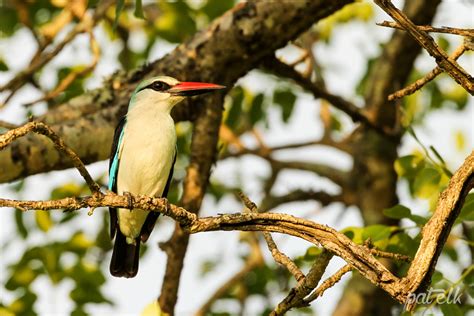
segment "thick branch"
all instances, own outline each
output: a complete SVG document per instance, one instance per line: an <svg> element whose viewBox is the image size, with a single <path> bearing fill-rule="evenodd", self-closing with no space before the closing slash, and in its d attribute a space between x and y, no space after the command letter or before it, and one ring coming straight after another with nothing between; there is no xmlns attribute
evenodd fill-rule
<svg viewBox="0 0 474 316"><path fill-rule="evenodd" d="M471 189L474 188L474 150L466 159L463 164L454 175L449 182L448 187L440 194L435 212L428 222L424 227L422 231L422 239L419 248L406 276L403 280L404 288L410 293L422 293L430 283L431 277L446 240L457 217L464 203L465 198ZM416 302L410 302L408 309L412 310L415 306Z"/></svg>
<svg viewBox="0 0 474 316"><path fill-rule="evenodd" d="M341 8L352 0L284 1L277 6L267 1L252 1L241 3L211 24L207 29L196 34L191 40L184 43L160 60L129 73L117 73L106 82L103 88L85 94L71 100L63 106L58 107L40 119L48 124L58 124L53 129L57 131L64 129L70 131L64 134L64 139L78 154L84 162L88 163L104 159L108 156L114 128L120 118L125 112L132 92L138 81L145 77L164 73L183 80L195 80L220 83L230 87L238 79L259 64L265 58L294 38L314 23ZM51 150L36 139L21 139L16 146L15 152L4 153L0 160L0 182L9 182L33 174L72 167L72 164L51 160L44 164L43 157L51 157ZM179 120L194 120L199 110L188 102L177 107L172 115ZM90 141L88 136L96 133L101 135L100 145ZM28 152L28 147L34 147L44 154L32 156Z"/></svg>
<svg viewBox="0 0 474 316"><path fill-rule="evenodd" d="M174 219L189 233L195 233L207 231L225 231L234 230L276 232L290 235L304 239L316 245L320 245L333 254L340 256L363 276L387 292L400 302L404 303L410 294L422 290L430 280L431 274L451 228L464 202L465 197L474 186L474 150L451 179L447 188L440 196L435 213L423 229L423 237L418 251L411 265L406 277L400 280L372 255L373 250L368 250L366 246L356 244L346 236L325 225L283 214L262 213L227 214L211 217L199 218L193 213L189 212L183 208L169 204L166 199L132 195L128 196L118 196L112 193L81 198L66 198L54 201L20 201L4 199L0 199L0 207L14 207L23 210L33 209L44 210L63 208L69 210L73 210L88 207L94 208L101 207L139 208L150 211L157 211ZM376 251L377 255L402 259L402 257L392 256Z"/></svg>
<svg viewBox="0 0 474 316"><path fill-rule="evenodd" d="M323 275L327 267L332 256L331 252L324 250L316 259L307 275L301 280L297 286L290 290L289 294L281 301L270 315L273 316L283 315L289 310L293 307L307 306L308 304L304 302L304 298L316 287Z"/></svg>
<svg viewBox="0 0 474 316"><path fill-rule="evenodd" d="M56 149L64 154L64 156L68 158L77 169L83 177L92 193L96 194L100 194L100 186L94 181L81 160L74 151L69 148L64 142L51 128L44 124L39 122L30 122L20 127L10 130L4 134L0 135L0 151L17 139L24 136L31 131L47 137L52 141Z"/></svg>

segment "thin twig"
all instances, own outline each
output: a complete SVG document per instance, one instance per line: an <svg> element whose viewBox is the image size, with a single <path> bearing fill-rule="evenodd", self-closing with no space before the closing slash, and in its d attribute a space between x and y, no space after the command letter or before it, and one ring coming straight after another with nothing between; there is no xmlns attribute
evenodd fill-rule
<svg viewBox="0 0 474 316"><path fill-rule="evenodd" d="M304 275L295 263L286 255L279 250L277 246L270 233L266 232L263 232L263 235L266 242L267 246L273 257L275 261L286 268L295 278L297 282L301 281L304 277ZM243 192L239 192L239 196L246 206L251 212L258 212L258 209L255 203L250 200Z"/></svg>
<svg viewBox="0 0 474 316"><path fill-rule="evenodd" d="M92 28L101 19L108 9L115 1L110 0L106 0L101 2L99 6L95 10L93 15L84 15L82 20L68 33L62 41L55 46L52 50L33 58L27 68L17 74L6 84L0 87L0 91L10 90L11 92L16 91L21 88L34 73L59 54L65 46L75 39L77 35L87 31L87 29Z"/></svg>
<svg viewBox="0 0 474 316"><path fill-rule="evenodd" d="M469 74L454 60L453 60L438 46L430 35L416 26L413 22L409 20L407 16L392 4L391 0L374 0L375 3L403 27L412 37L415 40L434 58L439 67L446 72L471 95L474 95L474 78Z"/></svg>
<svg viewBox="0 0 474 316"><path fill-rule="evenodd" d="M422 78L417 80L406 87L388 96L388 100L390 101L401 98L408 95L415 93L416 91L420 89L426 84L432 80L443 71L438 65L431 71ZM456 60L466 51L466 46L462 43L450 56L451 59Z"/></svg>
<svg viewBox="0 0 474 316"><path fill-rule="evenodd" d="M57 149L71 159L72 162L86 182L89 188L93 194L101 194L99 185L94 181L81 160L74 151L69 148L64 142L50 127L43 123L39 122L30 122L22 126L8 131L0 136L0 150L2 150L8 145L16 139L25 135L30 132L34 132L48 137L54 144Z"/></svg>
<svg viewBox="0 0 474 316"><path fill-rule="evenodd" d="M317 298L322 296L326 290L333 286L340 281L344 274L354 269L348 264L346 264L340 269L326 280L322 282L320 286L307 297L303 301L308 304L317 299Z"/></svg>
<svg viewBox="0 0 474 316"><path fill-rule="evenodd" d="M428 25L416 25L416 27L420 30L427 32L432 32L450 34L465 36L474 37L474 29L459 28L447 27L446 26L440 27L435 27ZM375 23L380 26L394 28L402 30L406 29L396 22L384 21L383 22Z"/></svg>
<svg viewBox="0 0 474 316"><path fill-rule="evenodd" d="M279 76L289 78L306 90L312 93L315 98L320 98L328 102L349 116L352 120L354 122L362 123L369 127L386 136L393 136L391 131L379 126L368 117L364 111L349 101L337 95L330 93L324 88L305 77L294 68L274 57L266 59L263 63L263 68Z"/></svg>
<svg viewBox="0 0 474 316"><path fill-rule="evenodd" d="M94 36L92 30L92 25L87 25L87 33L89 34L89 38L90 46L93 58L92 62L84 68L73 71L64 78L61 81L53 90L48 92L43 96L36 100L24 104L24 106L28 107L40 102L47 101L53 99L68 88L76 79L85 76L94 70L99 60L100 56L100 49L99 45Z"/></svg>

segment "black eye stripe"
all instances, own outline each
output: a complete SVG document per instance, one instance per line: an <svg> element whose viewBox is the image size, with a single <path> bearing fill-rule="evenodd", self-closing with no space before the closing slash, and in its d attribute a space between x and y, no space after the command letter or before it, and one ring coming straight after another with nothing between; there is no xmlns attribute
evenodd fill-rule
<svg viewBox="0 0 474 316"><path fill-rule="evenodd" d="M160 92L165 91L171 88L171 86L165 82L161 81L155 81L153 82L147 86L139 90L151 89L155 91L159 91Z"/></svg>

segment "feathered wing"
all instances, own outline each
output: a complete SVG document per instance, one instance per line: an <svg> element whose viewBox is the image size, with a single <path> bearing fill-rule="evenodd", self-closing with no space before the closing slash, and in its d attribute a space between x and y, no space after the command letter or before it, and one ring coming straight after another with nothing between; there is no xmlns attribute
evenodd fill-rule
<svg viewBox="0 0 474 316"><path fill-rule="evenodd" d="M150 212L147 216L147 217L143 225L140 233L140 237L142 242L146 242L148 239L155 225L157 218L159 217L160 213L156 212ZM171 165L169 175L164 189L161 195L161 197L165 197L166 199L173 176L175 162L176 162L177 151L175 148L175 152L173 157L173 161Z"/></svg>
<svg viewBox="0 0 474 316"><path fill-rule="evenodd" d="M134 277L138 271L139 248L140 244L138 237L135 241L135 244L128 244L126 241L126 237L120 232L117 213L117 208L109 208L110 220L110 233L112 240L116 234L110 267L110 272L113 276L120 277ZM113 192L117 193L117 181L120 162L120 154L123 138L123 134L126 121L126 117L123 117L120 121L115 130L109 163L109 184L108 188Z"/></svg>
<svg viewBox="0 0 474 316"><path fill-rule="evenodd" d="M119 153L122 141L124 128L126 123L126 117L123 117L119 122L115 130L111 151L109 162L109 178L108 189L113 192L117 193L117 181L120 159ZM118 223L117 218L117 210L114 208L109 208L110 220L110 235L113 240L115 233Z"/></svg>
<svg viewBox="0 0 474 316"><path fill-rule="evenodd" d="M110 271L113 276L130 278L135 276L138 271L138 261L139 257L140 241L145 242L149 237L154 227L159 214L158 212L150 212L147 217L141 229L140 236L136 238L134 244L128 244L125 237L120 231L118 222L117 209L113 208L109 208L110 218L110 233L112 239L116 235L110 266ZM115 131L109 164L109 189L117 194L117 180L120 163L120 152L122 144L123 132L126 121L125 116L119 123ZM165 187L161 196L166 197L172 180L175 161L176 161L176 149L173 160Z"/></svg>

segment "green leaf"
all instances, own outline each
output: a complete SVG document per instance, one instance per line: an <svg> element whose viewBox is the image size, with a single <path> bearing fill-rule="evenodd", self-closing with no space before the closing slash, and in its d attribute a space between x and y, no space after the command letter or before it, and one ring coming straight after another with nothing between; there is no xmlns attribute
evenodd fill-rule
<svg viewBox="0 0 474 316"><path fill-rule="evenodd" d="M448 256L453 262L457 262L458 260L458 254L456 250L451 246L447 245L443 248L442 252Z"/></svg>
<svg viewBox="0 0 474 316"><path fill-rule="evenodd" d="M244 93L242 87L238 86L231 90L229 97L231 98L230 107L228 110L227 116L225 121L226 125L230 127L231 129L235 129L240 121L242 112L242 106L244 98Z"/></svg>
<svg viewBox="0 0 474 316"><path fill-rule="evenodd" d="M37 299L37 295L32 292L28 289L27 289L26 293L25 293L18 298L9 305L9 310L13 312L16 315L33 315L37 314L33 311L34 302L35 303Z"/></svg>
<svg viewBox="0 0 474 316"><path fill-rule="evenodd" d="M17 229L20 234L20 235L24 240L28 235L28 231L25 225L23 220L24 214L24 212L20 210L16 209L15 212L15 221Z"/></svg>
<svg viewBox="0 0 474 316"><path fill-rule="evenodd" d="M2 2L2 5L0 5L0 37L8 37L12 35L18 28L19 23L18 18L18 13L15 9L5 6L5 2Z"/></svg>
<svg viewBox="0 0 474 316"><path fill-rule="evenodd" d="M125 0L117 0L115 13L115 17L113 27L114 32L116 28L117 27L120 15L123 10L125 2Z"/></svg>
<svg viewBox="0 0 474 316"><path fill-rule="evenodd" d="M411 210L405 206L401 205L396 205L388 209L383 210L383 214L388 217L391 218L396 219L409 218L411 214Z"/></svg>
<svg viewBox="0 0 474 316"><path fill-rule="evenodd" d="M391 235L392 229L391 227L385 225L381 225L377 224L378 225L371 225L363 228L363 230L362 237L364 241L370 238L371 242L376 242L382 240L388 239Z"/></svg>
<svg viewBox="0 0 474 316"><path fill-rule="evenodd" d="M9 70L8 66L3 59L0 58L0 71L7 71Z"/></svg>
<svg viewBox="0 0 474 316"><path fill-rule="evenodd" d="M413 257L418 249L418 242L417 242L405 232L400 232L391 236L388 244L385 250L391 252L404 254Z"/></svg>
<svg viewBox="0 0 474 316"><path fill-rule="evenodd" d="M466 197L464 204L458 217L455 223L459 223L463 221L474 221L474 193L469 193Z"/></svg>
<svg viewBox="0 0 474 316"><path fill-rule="evenodd" d="M363 229L365 228L359 227L348 227L340 231L354 242L358 244L362 244L365 240L363 238Z"/></svg>
<svg viewBox="0 0 474 316"><path fill-rule="evenodd" d="M251 124L254 125L259 121L262 120L264 113L263 106L264 102L264 96L262 93L258 93L252 100L250 111L249 113L250 115Z"/></svg>
<svg viewBox="0 0 474 316"><path fill-rule="evenodd" d="M419 226L423 226L429 220L426 218L418 215L412 214L408 217L411 221L412 221Z"/></svg>
<svg viewBox="0 0 474 316"><path fill-rule="evenodd" d="M439 306L444 316L464 316L464 314L459 306L455 304L449 304L445 303L447 304L440 304Z"/></svg>
<svg viewBox="0 0 474 316"><path fill-rule="evenodd" d="M440 188L439 185L441 179L441 175L438 170L430 167L426 167L420 172L415 179L413 186L414 192L417 197L422 198L431 198L433 195L438 193Z"/></svg>
<svg viewBox="0 0 474 316"><path fill-rule="evenodd" d="M174 43L178 43L183 41L188 37L194 34L197 29L195 20L192 16L194 13L187 3L183 1L170 2L166 1L161 1L157 4L159 5L160 14L159 18L154 21L155 28L159 36L168 41Z"/></svg>
<svg viewBox="0 0 474 316"><path fill-rule="evenodd" d="M293 111L295 102L296 100L296 96L291 90L287 89L282 89L278 90L275 90L273 96L273 102L281 106L282 112L282 118L285 123L288 122L289 119Z"/></svg>
<svg viewBox="0 0 474 316"><path fill-rule="evenodd" d="M143 19L145 18L143 14L142 1L143 0L136 0L135 3L135 9L134 13L135 17Z"/></svg>
<svg viewBox="0 0 474 316"><path fill-rule="evenodd" d="M397 159L394 164L394 168L396 172L399 177L403 177L409 179L414 179L420 170L424 167L425 163L424 159L420 156L416 155L407 155Z"/></svg>
<svg viewBox="0 0 474 316"><path fill-rule="evenodd" d="M37 225L43 232L47 232L53 226L53 222L51 218L50 212L46 211L37 210L36 212L35 210L35 218Z"/></svg>
<svg viewBox="0 0 474 316"><path fill-rule="evenodd" d="M225 12L230 9L234 6L234 1L228 0L207 0L206 4L200 9L209 19L209 21L211 21L220 16Z"/></svg>
<svg viewBox="0 0 474 316"><path fill-rule="evenodd" d="M304 260L311 262L313 262L317 259L315 258L322 253L322 249L318 247L314 246L310 246L306 251L304 256Z"/></svg>
<svg viewBox="0 0 474 316"><path fill-rule="evenodd" d="M51 199L55 200L70 197L75 197L81 195L82 191L82 186L78 185L78 184L73 182L69 182L53 189L51 193Z"/></svg>
<svg viewBox="0 0 474 316"><path fill-rule="evenodd" d="M444 278L443 274L440 271L436 270L433 274L431 280L432 284L435 284L443 280Z"/></svg>

